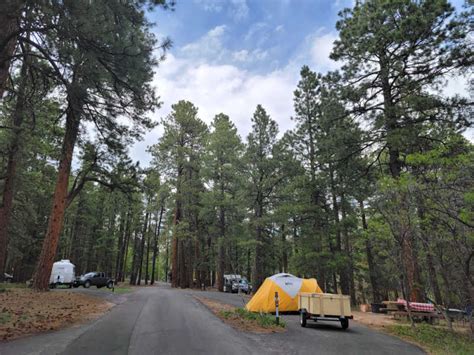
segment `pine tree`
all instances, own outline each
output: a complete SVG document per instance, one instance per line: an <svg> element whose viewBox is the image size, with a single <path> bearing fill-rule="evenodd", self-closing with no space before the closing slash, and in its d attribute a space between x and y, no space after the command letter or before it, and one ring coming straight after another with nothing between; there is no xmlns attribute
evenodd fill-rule
<svg viewBox="0 0 474 355"><path fill-rule="evenodd" d="M216 241L217 247L217 270L216 281L218 290L223 292L224 272L234 273L234 270L226 270L226 260L229 260L230 238L234 229L240 222L239 217L243 214L239 213L239 192L242 186L241 171L241 161L243 150L243 145L237 133L237 129L226 114L220 114L215 116L211 126L212 130L208 137L204 159L204 176L209 186L208 192L204 196L204 206L210 215L210 221L215 227L217 235Z"/></svg>

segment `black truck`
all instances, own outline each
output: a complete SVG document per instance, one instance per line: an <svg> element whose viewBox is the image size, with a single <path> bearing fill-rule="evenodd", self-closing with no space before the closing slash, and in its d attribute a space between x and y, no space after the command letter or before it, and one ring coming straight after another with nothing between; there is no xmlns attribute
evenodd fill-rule
<svg viewBox="0 0 474 355"><path fill-rule="evenodd" d="M115 283L114 279L109 277L103 272L89 272L77 278L76 279L73 285L75 287L83 286L84 288L88 288L91 286L95 286L99 288L106 286L108 289L113 288Z"/></svg>

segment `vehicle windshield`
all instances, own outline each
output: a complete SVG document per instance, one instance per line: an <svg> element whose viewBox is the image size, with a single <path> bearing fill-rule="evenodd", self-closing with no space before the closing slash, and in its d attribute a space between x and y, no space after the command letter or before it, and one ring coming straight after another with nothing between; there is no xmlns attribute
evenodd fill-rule
<svg viewBox="0 0 474 355"><path fill-rule="evenodd" d="M85 278L93 277L95 274L95 272L92 272L88 273L82 276Z"/></svg>

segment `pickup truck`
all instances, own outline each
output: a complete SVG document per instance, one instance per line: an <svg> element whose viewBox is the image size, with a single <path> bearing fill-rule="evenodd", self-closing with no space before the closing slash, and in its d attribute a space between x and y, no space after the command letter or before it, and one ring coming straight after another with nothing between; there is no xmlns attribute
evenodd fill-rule
<svg viewBox="0 0 474 355"><path fill-rule="evenodd" d="M91 286L95 286L99 288L106 286L108 289L113 288L115 282L113 278L107 277L106 273L102 272L90 272L82 275L75 280L73 287L77 287L82 286L85 288L89 288Z"/></svg>

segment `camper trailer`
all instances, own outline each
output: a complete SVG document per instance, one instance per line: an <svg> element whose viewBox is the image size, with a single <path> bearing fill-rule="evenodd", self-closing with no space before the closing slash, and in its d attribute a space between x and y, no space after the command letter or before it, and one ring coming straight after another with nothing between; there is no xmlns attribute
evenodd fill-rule
<svg viewBox="0 0 474 355"><path fill-rule="evenodd" d="M54 263L53 266L50 278L50 287L55 287L59 285L67 285L71 288L75 280L75 266L68 260L62 260Z"/></svg>
<svg viewBox="0 0 474 355"><path fill-rule="evenodd" d="M232 292L232 287L233 283L237 282L238 283L241 279L242 278L241 275L231 274L224 274L224 286L223 291L226 292Z"/></svg>

